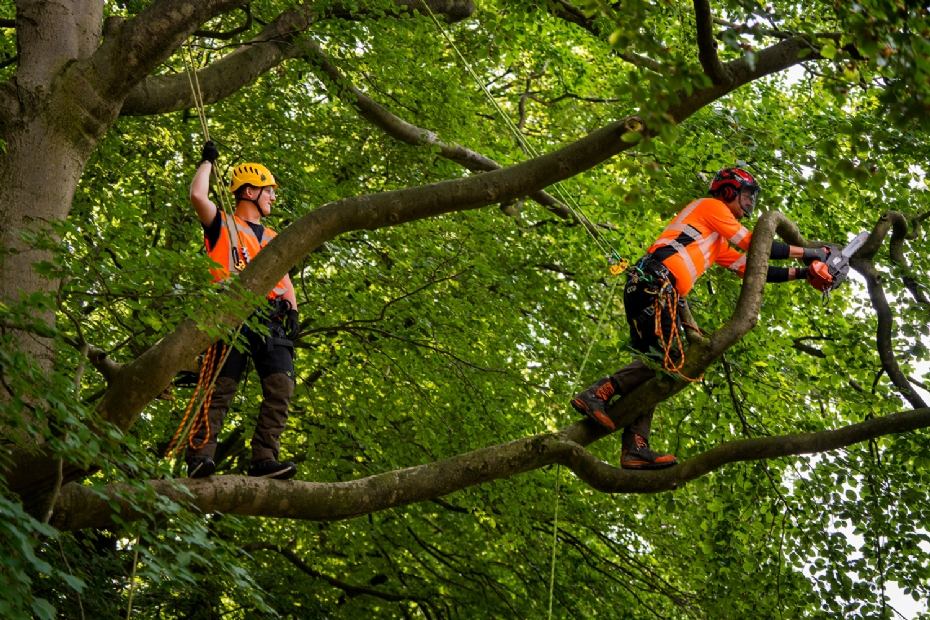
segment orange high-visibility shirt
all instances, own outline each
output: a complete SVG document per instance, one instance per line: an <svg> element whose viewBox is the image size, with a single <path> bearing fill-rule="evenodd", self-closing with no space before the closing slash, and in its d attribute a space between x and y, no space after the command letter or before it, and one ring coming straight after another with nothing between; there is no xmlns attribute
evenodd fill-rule
<svg viewBox="0 0 930 620"><path fill-rule="evenodd" d="M682 297L689 292L698 278L714 263L731 270L743 278L747 256L730 247L730 243L748 251L752 233L738 222L725 203L714 198L703 198L694 201L682 210L666 228L655 243L647 250L651 254L665 245L676 252L663 260L663 264L672 272L676 280L675 287Z"/></svg>
<svg viewBox="0 0 930 620"><path fill-rule="evenodd" d="M247 264L277 235L273 231L266 227L261 242L250 227L244 220L233 214L234 225L230 226L225 213L220 213L221 228L218 240L212 249L205 236L205 243L208 254L220 267L210 270L215 282L228 278L230 274L239 272L235 267L235 262L233 250L240 251L246 256L240 256ZM283 295L288 291L283 277L268 294L267 298L272 300ZM238 241L235 246L230 244L230 228L233 235L237 235Z"/></svg>

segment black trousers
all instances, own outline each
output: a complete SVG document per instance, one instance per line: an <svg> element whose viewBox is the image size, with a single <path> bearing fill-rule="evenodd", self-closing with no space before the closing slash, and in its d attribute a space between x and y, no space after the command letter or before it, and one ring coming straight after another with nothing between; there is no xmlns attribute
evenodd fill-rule
<svg viewBox="0 0 930 620"><path fill-rule="evenodd" d="M663 346L656 331L656 319L655 302L658 296L664 297L662 287L666 283L657 276L646 271L646 277L636 274L628 277L624 291L624 305L631 336L631 345L636 351L664 360ZM655 376L655 372L638 358L614 373L611 377L622 393L626 394ZM624 428L622 439L623 446L628 449L633 446L633 433L638 434L648 441L654 412L654 408L638 416L630 425ZM663 338L667 343L676 331L680 329L680 321L676 311L674 321L669 304L658 306L658 324ZM677 359L682 353L676 350L671 354Z"/></svg>

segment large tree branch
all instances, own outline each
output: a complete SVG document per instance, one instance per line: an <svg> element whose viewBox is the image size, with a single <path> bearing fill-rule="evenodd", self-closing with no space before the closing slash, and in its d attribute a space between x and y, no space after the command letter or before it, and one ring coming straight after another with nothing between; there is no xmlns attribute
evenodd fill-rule
<svg viewBox="0 0 930 620"><path fill-rule="evenodd" d="M799 55L801 51L810 51L810 41L804 35L779 42L756 53L755 62L750 64L745 58L736 59L723 65L725 71L730 78L727 82L713 85L709 88L697 90L690 96L683 90L677 93L679 101L666 111L676 122L680 122L708 103L722 97L743 85L754 80L783 70L800 63L820 59L818 54L809 54L802 59Z"/></svg>
<svg viewBox="0 0 930 620"><path fill-rule="evenodd" d="M930 427L930 409L924 408L876 418L834 430L726 442L665 471L640 472L620 469L601 461L570 438L577 423L560 432L526 438L423 465L339 483L280 481L231 476L216 476L206 479L155 480L150 483L154 492L176 502L187 503L202 512L325 521L340 520L445 495L461 489L558 463L564 465L596 490L611 493L652 493L675 489L729 463L826 452L890 434ZM110 527L117 511L122 521L143 517L134 506L131 489L121 484L109 485L96 491L73 483L63 488L50 523L64 531L95 527Z"/></svg>
<svg viewBox="0 0 930 620"><path fill-rule="evenodd" d="M215 103L231 95L252 82L260 75L285 60L304 55L303 46L295 43L294 35L307 29L317 20L330 16L347 16L351 13L347 7L336 7L326 14L316 14L310 5L299 5L280 14L249 42L238 49L197 72L205 104ZM123 103L121 114L129 116L157 114L191 108L195 105L187 74L173 74L148 77L133 88ZM428 0L433 13L446 15L450 19L462 19L474 11L473 0ZM395 7L400 13L422 7L419 0L394 0ZM356 16L365 15L367 10L363 5L350 14Z"/></svg>
<svg viewBox="0 0 930 620"><path fill-rule="evenodd" d="M300 55L300 50L289 41L294 33L307 28L315 17L307 6L303 6L286 11L279 15L246 44L197 72L197 79L203 95L203 104L208 105L226 98L252 82L261 74L285 60ZM195 106L190 80L186 73L150 76L136 85L124 100L120 115L133 116L159 114L191 108Z"/></svg>
<svg viewBox="0 0 930 620"><path fill-rule="evenodd" d="M898 364L894 354L892 335L894 326L893 313L885 295L880 275L873 261L875 255L890 231L892 235L890 245L890 253L893 260L906 269L907 263L903 253L903 244L908 232L908 221L901 213L894 211L886 211L876 224L866 243L856 254L851 262L851 267L865 277L870 299L878 319L876 344L882 367L902 396L915 408L927 407L922 398L912 386Z"/></svg>
<svg viewBox="0 0 930 620"><path fill-rule="evenodd" d="M309 41L302 44L307 60L322 72L325 77L323 81L337 96L357 111L360 116L392 137L409 145L427 147L438 147L441 156L460 165L473 172L484 172L501 169L502 166L490 158L455 143L448 144L440 140L434 132L413 125L398 117L357 89L338 68L333 65L317 43ZM571 210L545 191L531 193L530 197L559 217L574 219ZM585 222L592 232L597 233L593 226Z"/></svg>
<svg viewBox="0 0 930 620"><path fill-rule="evenodd" d="M136 16L126 20L116 17L108 18L104 30L104 40L91 59L99 80L98 87L103 93L121 98L135 85L151 73L178 48L201 24L218 15L245 4L245 0L202 0L194 3L189 0L157 0Z"/></svg>

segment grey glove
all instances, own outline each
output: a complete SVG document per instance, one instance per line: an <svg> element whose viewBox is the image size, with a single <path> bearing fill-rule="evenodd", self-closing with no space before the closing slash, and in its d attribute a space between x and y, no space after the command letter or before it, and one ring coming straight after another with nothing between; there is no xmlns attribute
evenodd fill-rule
<svg viewBox="0 0 930 620"><path fill-rule="evenodd" d="M829 248L823 247L819 248L804 248L803 251L802 260L805 265L810 265L815 261L827 262L826 261L830 253Z"/></svg>

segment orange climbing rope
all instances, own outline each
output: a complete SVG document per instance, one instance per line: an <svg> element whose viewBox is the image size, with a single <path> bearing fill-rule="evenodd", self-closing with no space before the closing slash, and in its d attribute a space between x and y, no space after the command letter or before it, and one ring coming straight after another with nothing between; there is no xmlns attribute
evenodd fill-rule
<svg viewBox="0 0 930 620"><path fill-rule="evenodd" d="M217 342L210 346L205 352L197 384L186 409L183 418L168 447L165 457L170 458L178 454L186 443L194 450L202 449L210 439L210 426L208 412L213 393L213 387L218 374L226 360L230 349L221 342ZM194 437L201 428L205 428L206 432L202 443L195 445ZM191 412L198 401L200 402L193 419L187 424ZM187 438L183 441L177 441L183 435Z"/></svg>
<svg viewBox="0 0 930 620"><path fill-rule="evenodd" d="M691 378L683 374L681 370L685 363L685 356L683 344L681 340L680 331L677 327L677 312L679 297L677 290L667 282L662 291L656 296L654 301L655 333L661 342L664 355L663 364L664 369L668 372L676 374L689 382L698 382L704 377L703 373L697 378ZM667 304L673 327L667 341L663 333L661 321L663 304ZM680 355L680 359L677 364L672 353L676 345Z"/></svg>

